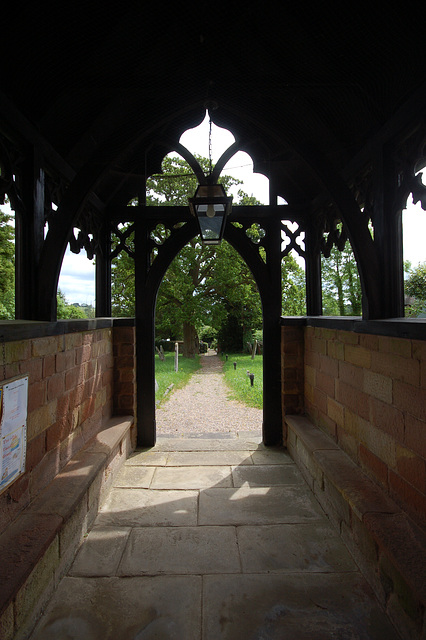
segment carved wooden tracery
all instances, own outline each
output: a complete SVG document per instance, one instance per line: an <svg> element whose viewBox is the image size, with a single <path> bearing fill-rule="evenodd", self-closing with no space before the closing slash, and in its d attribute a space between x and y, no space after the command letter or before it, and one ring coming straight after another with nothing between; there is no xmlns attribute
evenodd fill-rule
<svg viewBox="0 0 426 640"><path fill-rule="evenodd" d="M400 214L409 193L426 209L426 188L415 171L425 163L425 135L418 132L394 145L392 153L376 151L376 159L382 157L382 162L367 161L348 184L324 169L323 177L331 193L315 209L307 203L296 208L287 205L273 206L235 207L224 237L240 252L252 271L261 293L265 324L265 362L269 362L265 392L267 396L264 441L272 445L280 439L280 407L276 406L279 363L276 357L279 337L275 320L281 313L280 265L282 259L293 250L306 261L307 314L321 314L320 255L329 256L333 245L341 251L349 238L359 264L364 297L364 318L391 317L401 313L402 275L398 276L402 264ZM21 291L25 290L25 302L20 308L21 317L46 318L46 302L50 295L42 287L43 263L55 265L56 279L59 275L61 258L60 239L66 231L70 249L78 254L83 248L90 260L96 256L97 272L97 315L110 315L110 282L111 260L123 250L135 261L138 328L139 335L152 333L156 294L167 267L180 249L198 233L186 207L115 206L103 210L102 203L85 190L91 179L59 171L44 161L42 153L2 138L0 148L0 193L7 193L13 207L25 224L18 225L18 236L22 243L18 272ZM140 406L149 407L140 417L141 429L140 444L152 444L155 439L155 417L153 391L145 378L154 356L147 349L138 351L139 362L143 363L144 379L140 381ZM189 152L175 144L201 180L199 165ZM224 155L214 170L219 176L219 170L237 149L236 143ZM55 280L54 274L47 273L51 287ZM79 181L83 183L83 190L78 192ZM63 219L72 225L65 229ZM44 239L44 229L50 231ZM45 302L39 297L42 290Z"/></svg>

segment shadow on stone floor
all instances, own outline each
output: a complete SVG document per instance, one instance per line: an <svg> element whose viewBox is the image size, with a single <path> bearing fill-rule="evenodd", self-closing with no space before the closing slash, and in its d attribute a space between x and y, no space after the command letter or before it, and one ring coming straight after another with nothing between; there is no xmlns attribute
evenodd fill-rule
<svg viewBox="0 0 426 640"><path fill-rule="evenodd" d="M327 519L286 451L267 449L254 438L242 440L189 438L184 440L161 438L154 449L135 452L127 461L99 513L92 530L82 545L68 575L62 580L31 640L76 639L82 640L174 638L189 640L279 639L286 637L302 640L338 638L344 640L395 640L399 637L377 603L372 592L336 532Z"/></svg>

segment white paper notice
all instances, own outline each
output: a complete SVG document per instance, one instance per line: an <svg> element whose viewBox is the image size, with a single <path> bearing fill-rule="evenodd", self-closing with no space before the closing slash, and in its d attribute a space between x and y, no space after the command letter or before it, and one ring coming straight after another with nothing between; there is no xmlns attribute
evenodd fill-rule
<svg viewBox="0 0 426 640"><path fill-rule="evenodd" d="M28 397L28 376L3 383L1 398L0 447L0 492L25 470L26 440L27 407Z"/></svg>

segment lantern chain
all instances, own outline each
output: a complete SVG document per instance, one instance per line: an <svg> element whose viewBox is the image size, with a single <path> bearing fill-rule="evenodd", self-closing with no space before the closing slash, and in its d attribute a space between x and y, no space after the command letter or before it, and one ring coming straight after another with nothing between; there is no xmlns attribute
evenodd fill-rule
<svg viewBox="0 0 426 640"><path fill-rule="evenodd" d="M209 147L208 151L209 155L209 175L213 174L212 173L212 121L210 116L209 119Z"/></svg>

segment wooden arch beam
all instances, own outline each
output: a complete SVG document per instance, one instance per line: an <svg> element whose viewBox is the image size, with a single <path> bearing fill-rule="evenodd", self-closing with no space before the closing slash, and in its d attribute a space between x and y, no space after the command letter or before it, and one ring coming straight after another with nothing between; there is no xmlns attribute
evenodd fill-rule
<svg viewBox="0 0 426 640"><path fill-rule="evenodd" d="M145 254L149 246L149 235L153 220L139 215L136 225L136 304L138 400L138 446L154 446L156 438L155 409L155 390L154 341L155 309L158 290L162 280L169 266L178 253L199 232L195 219L191 219L182 227L174 231L161 247L151 266ZM274 286L274 278L270 271L270 265L264 263L257 248L242 230L229 223L225 231L225 237L246 262L256 280L261 298L264 318L263 439L266 445L278 445L282 443L281 388L280 323L281 298L280 273L278 279L278 287ZM273 263L272 244L276 245L276 252L280 264L280 236L276 236L272 231L269 236L271 262ZM266 218L262 223L268 226Z"/></svg>

